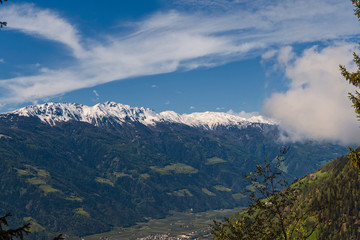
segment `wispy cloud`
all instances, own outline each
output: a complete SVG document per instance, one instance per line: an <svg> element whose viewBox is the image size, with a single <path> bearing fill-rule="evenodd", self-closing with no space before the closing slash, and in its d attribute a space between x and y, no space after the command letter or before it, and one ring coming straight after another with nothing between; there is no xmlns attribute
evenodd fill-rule
<svg viewBox="0 0 360 240"><path fill-rule="evenodd" d="M98 99L100 97L99 93L95 90L93 90L93 92Z"/></svg>
<svg viewBox="0 0 360 240"><path fill-rule="evenodd" d="M199 10L202 11L205 9L207 11L216 11L214 12L223 11L227 11L232 10L235 8L243 7L260 6L261 4L264 6L269 5L269 1L265 2L264 0L256 0L258 1L250 0L175 0L169 4L175 5L175 6L189 10L189 9L197 11Z"/></svg>
<svg viewBox="0 0 360 240"><path fill-rule="evenodd" d="M65 19L60 17L56 12L49 10L36 8L34 4L24 4L22 5L11 5L1 10L1 16L10 23L9 28L15 30L39 37L59 42L67 46L72 50L76 57L80 57L84 52L80 43L80 36L76 29Z"/></svg>
<svg viewBox="0 0 360 240"><path fill-rule="evenodd" d="M300 0L296 1L286 0L267 2L245 9L241 7L243 2L249 5L249 1L216 1L222 4L235 4L230 9L210 14L206 11L184 12L174 10L155 14L138 23L131 33L125 36L119 33L103 36L103 40L89 39L80 33L72 24L55 12L47 9L41 9L31 4L19 5L12 4L0 9L0 14L10 23L6 30L15 30L34 36L58 42L68 48L75 61L72 67L51 69L45 67L37 74L30 76L26 75L7 79L0 79L0 100L5 103L30 101L108 82L131 77L164 73L176 71L180 69L188 70L204 66L211 67L231 61L252 56L258 55L270 46L279 45L290 45L294 43L335 39L360 33L360 29L353 15L351 3L335 0Z"/></svg>
<svg viewBox="0 0 360 240"><path fill-rule="evenodd" d="M261 115L257 112L247 112L243 111L239 112L236 112L231 109L230 110L226 112L229 114L239 116L245 118L257 117Z"/></svg>
<svg viewBox="0 0 360 240"><path fill-rule="evenodd" d="M346 144L358 143L360 134L359 123L356 119L356 116L347 95L348 92L353 92L354 88L345 81L342 77L339 70L339 64L346 64L349 68L353 67L352 60L352 52L358 50L354 44L341 43L335 46L331 46L321 49L314 47L308 49L300 56L296 56L293 62L282 61L283 59L278 57L278 61L284 66L286 77L290 80L288 90L283 93L275 93L264 103L264 111L268 116L281 120L280 125L287 134L283 136L284 140L297 141L305 139L324 140L339 142ZM295 53L288 52L288 56Z"/></svg>

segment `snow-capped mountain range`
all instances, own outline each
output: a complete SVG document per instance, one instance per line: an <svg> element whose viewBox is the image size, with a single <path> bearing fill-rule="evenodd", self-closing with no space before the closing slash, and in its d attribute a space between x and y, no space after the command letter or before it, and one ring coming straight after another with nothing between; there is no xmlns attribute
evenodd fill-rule
<svg viewBox="0 0 360 240"><path fill-rule="evenodd" d="M247 118L234 114L219 112L199 112L188 114L179 114L173 111L166 111L158 113L148 108L138 107L134 107L113 102L106 102L97 104L93 106L89 106L73 103L47 103L39 105L34 105L22 108L2 115L14 114L27 117L38 117L41 121L53 126L58 122L64 122L72 120L86 122L97 126L101 126L105 122L121 124L128 122L139 122L148 126L163 122L184 124L193 127L202 127L208 129L213 129L219 126L232 126L245 127L254 124L263 124L276 125L277 121L258 116L254 116Z"/></svg>

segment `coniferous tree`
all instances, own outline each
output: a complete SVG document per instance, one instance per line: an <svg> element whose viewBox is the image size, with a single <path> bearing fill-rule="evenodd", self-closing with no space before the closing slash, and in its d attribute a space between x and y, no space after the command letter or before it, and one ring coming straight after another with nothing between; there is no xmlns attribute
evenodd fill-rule
<svg viewBox="0 0 360 240"><path fill-rule="evenodd" d="M10 228L7 226L9 226L7 218L13 216L11 215L13 214L9 213L4 216L0 218L0 240L10 240L17 239L24 240L24 236L31 234L30 228L30 224L29 223L25 224L22 226L15 229ZM53 240L61 240L65 239L63 235L59 233L59 235L53 238Z"/></svg>
<svg viewBox="0 0 360 240"><path fill-rule="evenodd" d="M2 217L0 217L0 240L10 240L18 238L21 240L25 239L24 238L24 235L26 235L30 234L30 224L26 224L18 228L14 229L8 228L8 224L7 219L8 217L13 216L9 213Z"/></svg>
<svg viewBox="0 0 360 240"><path fill-rule="evenodd" d="M353 55L353 60L357 67L357 71L353 72L348 71L346 67L342 65L340 65L340 69L342 74L347 81L351 84L359 89L360 87L360 58L358 54L354 52ZM353 104L353 106L357 115L359 121L360 119L360 92L356 89L355 93L349 93L349 98ZM349 147L350 152L349 152L348 156L356 167L360 170L360 156L360 152L356 151L353 148ZM354 12L360 22L360 0L352 0L352 2L354 6ZM359 172L359 178L360 176L360 171Z"/></svg>
<svg viewBox="0 0 360 240"><path fill-rule="evenodd" d="M304 208L298 200L301 196L302 182L300 181L291 186L286 180L280 167L285 160L284 156L287 152L289 148L284 148L274 161L269 161L266 156L263 164L257 165L256 170L247 177L251 187L250 194L250 206L244 211L239 213L231 218L226 218L224 223L218 222L214 220L214 224L212 227L212 233L215 240L241 240L266 239L270 240L277 239L309 239L319 224L309 217L315 217L320 206L309 204Z"/></svg>

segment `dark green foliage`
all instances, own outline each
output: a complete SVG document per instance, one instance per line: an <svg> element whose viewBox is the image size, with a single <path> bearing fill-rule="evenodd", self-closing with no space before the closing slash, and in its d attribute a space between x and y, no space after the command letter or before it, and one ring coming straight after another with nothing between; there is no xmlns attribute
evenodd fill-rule
<svg viewBox="0 0 360 240"><path fill-rule="evenodd" d="M343 76L349 83L359 89L360 87L360 58L358 54L354 52L353 55L353 60L357 67L357 71L353 72L349 72L344 65L340 65L340 69ZM360 94L356 89L355 93L349 93L349 98L353 104L353 106L357 115L357 116L360 121ZM355 166L360 170L360 158L359 153L355 152L353 148L349 148L350 152L348 156L352 161ZM352 0L352 2L354 6L355 7L354 12L358 19L359 21L360 19L360 0ZM359 178L360 176L360 171L359 173Z"/></svg>
<svg viewBox="0 0 360 240"><path fill-rule="evenodd" d="M344 77L349 83L358 88L360 88L360 57L354 51L353 56L354 56L353 60L357 67L358 68L356 72L349 72L344 65L340 65L341 72ZM358 117L360 117L360 93L357 91L355 91L355 94L349 93L349 97L352 102ZM352 2L355 8L354 10L355 14L358 18L359 21L360 19L360 0L352 0Z"/></svg>
<svg viewBox="0 0 360 240"><path fill-rule="evenodd" d="M347 149L349 149L349 153L347 155L349 159L351 159L352 162L357 169L360 169L360 153L354 149L350 147ZM358 172L359 178L360 180L360 171Z"/></svg>
<svg viewBox="0 0 360 240"><path fill-rule="evenodd" d="M30 223L24 224L23 226L13 229L15 228L9 228L9 224L8 223L7 218L13 216L11 215L13 214L9 213L4 216L0 218L0 240L7 240L18 239L23 240L24 238L24 234L26 235L31 234L30 229L31 228ZM62 240L66 238L62 235L64 234L59 234L59 235L53 238L53 240Z"/></svg>
<svg viewBox="0 0 360 240"><path fill-rule="evenodd" d="M6 218L13 216L9 213L2 217L0 217L0 240L10 240L20 238L18 239L23 240L24 238L24 234L29 235L27 234L30 234L29 228L30 230L30 224L26 224L20 227L13 229L8 227L9 225Z"/></svg>
<svg viewBox="0 0 360 240"><path fill-rule="evenodd" d="M303 198L300 200L306 203L310 203L315 206L324 206L325 202L327 206L323 208L318 215L317 221L319 225L317 232L318 239L360 239L360 231L359 233L360 223L359 221L360 217L360 187L357 176L357 169L345 155L343 157L336 159L322 168L316 174L307 176L304 180L307 184L303 191ZM321 172L320 176L316 175Z"/></svg>
<svg viewBox="0 0 360 240"><path fill-rule="evenodd" d="M53 239L54 240L62 240L66 238L62 235L64 234L60 234Z"/></svg>
<svg viewBox="0 0 360 240"><path fill-rule="evenodd" d="M352 163L346 155L336 159L321 168L316 172L303 177L299 182L292 186L295 189L301 189L300 193L292 205L297 205L302 210L298 213L309 214L308 219L310 224L305 224L306 227L313 227L317 226L310 239L360 239L360 197L360 187L357 176L358 172L356 167ZM214 227L217 233L232 233L236 236L241 236L237 238L230 238L227 234L225 238L216 237L219 239L248 239L242 230L246 226L244 220L248 218L245 211L237 214L230 218L226 219L225 223L217 223ZM246 230L255 230L261 233L264 230L251 226ZM286 226L290 228L295 227L293 222ZM283 238L268 238L271 239L285 239ZM259 225L265 229L266 225ZM260 236L253 239L262 239ZM268 200L264 200L263 203L268 202ZM279 228L277 225L274 230ZM356 152L360 151L357 148Z"/></svg>
<svg viewBox="0 0 360 240"><path fill-rule="evenodd" d="M13 212L15 224L23 224L29 221L38 228L29 237L33 239L49 239L56 234L61 233L80 236L107 231L113 226L126 226L150 218L158 218L166 216L170 210L185 211L192 208L195 212L221 208L229 208L247 205L247 199L237 197L248 184L243 177L269 151L269 160L275 156L280 144L276 142L278 131L276 127L266 125L241 129L231 129L221 128L211 131L179 125L161 124L151 128L140 124L127 124L100 128L86 123L76 122L59 123L54 127L41 123L38 119L8 115L0 118L0 204L0 210ZM309 143L295 144L289 152L291 159L285 164L289 171L299 176L313 171L319 167L322 161L328 161L338 154L344 153L346 149L337 145ZM183 171L171 170L173 166L184 166ZM301 158L306 164L302 165L296 164ZM207 159L224 159L212 162ZM232 191L223 191L218 189L229 189ZM286 175L291 179L295 176Z"/></svg>
<svg viewBox="0 0 360 240"><path fill-rule="evenodd" d="M274 161L269 161L266 156L263 165L257 165L255 172L251 172L247 178L252 187L250 190L250 203L248 208L244 211L230 218L226 218L224 223L214 221L212 228L212 232L215 238L219 240L230 240L245 239L249 240L256 239L286 239L306 239L315 231L317 224L309 218L314 215L315 209L310 205L305 206L297 200L301 197L302 181L298 182L291 187L284 177L282 172L279 168L284 162L284 156L288 149L284 148Z"/></svg>

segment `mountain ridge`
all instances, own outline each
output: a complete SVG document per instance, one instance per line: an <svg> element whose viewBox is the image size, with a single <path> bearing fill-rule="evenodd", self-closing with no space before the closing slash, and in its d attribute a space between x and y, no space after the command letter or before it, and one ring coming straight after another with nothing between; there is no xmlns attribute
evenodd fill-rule
<svg viewBox="0 0 360 240"><path fill-rule="evenodd" d="M18 109L14 111L6 113L0 115L5 115L14 114L27 117L37 117L43 122L53 126L58 122L66 122L71 120L85 122L98 126L102 125L104 120L113 124L122 124L126 122L139 122L147 126L153 126L157 124L166 122L182 124L192 127L200 127L211 130L219 126L236 126L242 128L254 124L260 124L277 125L276 121L259 115L246 118L233 114L221 112L197 112L189 114L179 114L173 111L165 111L158 113L148 108L140 107L132 107L128 105L112 102L99 103L91 107L86 105L71 103L50 103L52 102L39 105L34 105Z"/></svg>
<svg viewBox="0 0 360 240"><path fill-rule="evenodd" d="M90 118L80 121L85 115L79 114L87 108L77 104L67 104L71 111L62 104L48 103L46 109L31 107L0 115L0 184L3 188L0 192L0 211L5 213L11 211L18 225L31 221L45 229L31 235L31 239L46 239L38 236L48 233L63 233L78 236L108 231L115 226L128 226L147 219L165 217L172 211L187 211L192 208L195 212L241 206L246 206L247 198L241 193L248 186L243 176L256 166L266 155L273 158L283 144L277 141L279 134L278 125L270 125L265 123L247 122L241 125L243 118L231 125L216 125L210 130L211 125L196 127L182 124L176 119L179 115L170 116L176 121L158 121L153 125L144 125L141 119L152 119L158 115L151 110L127 107L119 104L111 103L116 114L123 113L122 118L112 118L106 115L107 105L98 105L103 111L94 111L103 118ZM299 177L314 171L335 157L344 154L346 150L343 146L309 141L293 144L289 152L289 162L282 168L292 177ZM222 114L200 113L198 115L222 116ZM65 121L54 121L62 117ZM228 118L224 123L232 123ZM44 116L43 121L37 116ZM50 122L46 122L47 116Z"/></svg>

